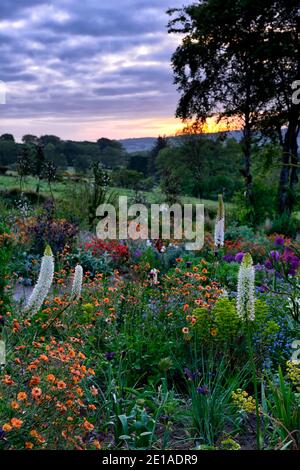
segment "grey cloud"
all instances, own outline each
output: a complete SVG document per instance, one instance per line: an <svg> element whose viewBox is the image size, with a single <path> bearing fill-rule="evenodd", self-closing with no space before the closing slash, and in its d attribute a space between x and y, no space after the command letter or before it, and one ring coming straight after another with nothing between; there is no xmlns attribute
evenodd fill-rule
<svg viewBox="0 0 300 470"><path fill-rule="evenodd" d="M9 83L8 104L0 110L3 118L24 118L35 119L47 117L64 116L67 121L76 118L88 119L93 116L100 119L119 117L126 119L139 117L147 118L153 116L173 116L178 97L172 83L172 72L170 66L170 58L176 46L168 35L165 28L168 18L165 12L168 7L180 7L185 2L180 0L60 0L50 1L20 0L0 0L0 80ZM13 28L8 25L16 19L21 23Z"/></svg>

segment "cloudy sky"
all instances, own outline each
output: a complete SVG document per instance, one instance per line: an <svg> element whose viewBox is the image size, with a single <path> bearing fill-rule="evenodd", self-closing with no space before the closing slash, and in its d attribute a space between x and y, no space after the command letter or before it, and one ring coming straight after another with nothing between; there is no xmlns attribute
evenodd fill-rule
<svg viewBox="0 0 300 470"><path fill-rule="evenodd" d="M166 29L168 17L164 12L170 7L180 7L192 0L55 0L51 1L35 0L0 0L0 80L5 83L7 90L6 105L0 105L0 133L13 132L18 139L26 133L41 134L55 134L65 139L94 140L102 136L113 138L155 136L161 133L174 133L181 123L173 118L178 96L172 81L170 58L179 41L178 37L168 35Z"/></svg>

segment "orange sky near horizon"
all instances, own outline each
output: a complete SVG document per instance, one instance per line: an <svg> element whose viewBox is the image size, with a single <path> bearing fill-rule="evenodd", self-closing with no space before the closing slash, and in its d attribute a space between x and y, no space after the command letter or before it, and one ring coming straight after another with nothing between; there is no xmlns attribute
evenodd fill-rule
<svg viewBox="0 0 300 470"><path fill-rule="evenodd" d="M215 133L237 130L241 129L237 122L232 121L231 123L220 122L220 123L217 122L217 118L213 117L208 119L202 129L203 133ZM179 119L172 118L164 121L161 128L160 133L162 135L174 135L182 133L183 129L185 128L185 124L179 122Z"/></svg>
<svg viewBox="0 0 300 470"><path fill-rule="evenodd" d="M186 126L178 119L174 118L152 117L146 118L110 120L102 119L92 119L83 121L79 120L74 120L68 121L64 118L49 118L27 119L3 119L0 123L0 134L8 132L14 134L17 141L21 141L22 136L28 133L39 136L47 134L54 133L63 140L72 140L83 141L81 140L96 141L101 137L105 137L116 140L120 139L150 137L156 137L160 135L173 136L181 133ZM203 130L204 133L209 133L224 132L230 130L236 130L241 127L236 124L225 125L227 123L221 123L217 124L216 118L209 118L206 125ZM59 127L59 132L55 131Z"/></svg>

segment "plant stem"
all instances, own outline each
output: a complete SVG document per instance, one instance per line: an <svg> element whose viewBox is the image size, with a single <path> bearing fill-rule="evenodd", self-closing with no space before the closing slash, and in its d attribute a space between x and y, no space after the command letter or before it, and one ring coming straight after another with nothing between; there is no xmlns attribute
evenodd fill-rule
<svg viewBox="0 0 300 470"><path fill-rule="evenodd" d="M253 346L252 341L252 337L250 328L249 321L247 321L247 337L249 354L250 364L252 371L253 380L254 392L255 399L256 421L256 434L257 450L260 450L260 418L259 411L258 392L258 388L256 372L256 367L254 359Z"/></svg>

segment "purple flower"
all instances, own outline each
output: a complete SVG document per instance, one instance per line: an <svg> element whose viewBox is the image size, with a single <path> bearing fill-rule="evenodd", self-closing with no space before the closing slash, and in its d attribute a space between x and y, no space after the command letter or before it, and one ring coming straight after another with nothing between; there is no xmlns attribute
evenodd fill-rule
<svg viewBox="0 0 300 470"><path fill-rule="evenodd" d="M280 253L276 250L272 250L270 253L270 257L276 262L278 262L280 259Z"/></svg>
<svg viewBox="0 0 300 470"><path fill-rule="evenodd" d="M261 285L256 288L257 290L257 292L262 293L264 293L268 291L268 289L265 285Z"/></svg>
<svg viewBox="0 0 300 470"><path fill-rule="evenodd" d="M184 369L184 373L187 379L191 381L192 381L199 375L199 371L193 372L188 368L186 366Z"/></svg>
<svg viewBox="0 0 300 470"><path fill-rule="evenodd" d="M116 354L115 352L109 352L105 353L105 356L106 360L111 361L113 360Z"/></svg>
<svg viewBox="0 0 300 470"><path fill-rule="evenodd" d="M265 268L269 270L271 270L273 266L271 261L268 259L265 261Z"/></svg>
<svg viewBox="0 0 300 470"><path fill-rule="evenodd" d="M184 373L188 380L192 380L194 379L194 375L190 370L189 368L185 367L184 369Z"/></svg>
<svg viewBox="0 0 300 470"><path fill-rule="evenodd" d="M135 257L139 258L142 254L141 250L139 249L137 249L134 254Z"/></svg>
<svg viewBox="0 0 300 470"><path fill-rule="evenodd" d="M229 254L228 254L224 256L223 259L223 260L228 262L230 263L234 261L235 261L235 257L233 255Z"/></svg>
<svg viewBox="0 0 300 470"><path fill-rule="evenodd" d="M265 268L265 266L259 263L254 266L256 271L263 271Z"/></svg>
<svg viewBox="0 0 300 470"><path fill-rule="evenodd" d="M235 257L235 261L241 263L243 259L244 255L244 253L242 252L238 252L240 253L237 253Z"/></svg>
<svg viewBox="0 0 300 470"><path fill-rule="evenodd" d="M197 388L197 393L204 395L207 395L209 392L207 387L205 386L201 386Z"/></svg>
<svg viewBox="0 0 300 470"><path fill-rule="evenodd" d="M275 246L284 246L285 242L284 238L280 237L276 237L274 241Z"/></svg>
<svg viewBox="0 0 300 470"><path fill-rule="evenodd" d="M293 276L295 276L298 270L300 263L300 259L295 256L293 256L290 261L290 265L289 274Z"/></svg>
<svg viewBox="0 0 300 470"><path fill-rule="evenodd" d="M288 269L288 274L295 276L300 265L300 259L288 248L287 247L284 251L283 258L285 262L288 266L289 270Z"/></svg>

